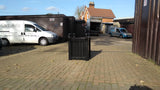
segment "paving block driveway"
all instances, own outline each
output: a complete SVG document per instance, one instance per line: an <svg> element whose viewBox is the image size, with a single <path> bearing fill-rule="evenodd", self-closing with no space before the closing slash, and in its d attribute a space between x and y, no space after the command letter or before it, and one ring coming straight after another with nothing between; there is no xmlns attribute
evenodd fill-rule
<svg viewBox="0 0 160 90"><path fill-rule="evenodd" d="M68 60L68 43L63 43L42 47L34 48L36 49L26 51L22 53L18 53L2 56L0 56L0 90L160 90L160 67L155 65L151 62L142 58L139 56L131 52L132 47L132 43L131 39L122 39L113 37L103 36L96 37L92 37L91 44L91 50L92 50L91 54L92 58L88 61L80 60ZM18 45L14 47L18 47ZM2 48L5 49L6 47Z"/></svg>

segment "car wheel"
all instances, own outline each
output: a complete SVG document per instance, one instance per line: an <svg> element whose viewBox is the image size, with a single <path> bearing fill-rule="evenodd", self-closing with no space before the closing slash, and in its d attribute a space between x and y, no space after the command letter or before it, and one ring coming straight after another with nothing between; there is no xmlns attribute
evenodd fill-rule
<svg viewBox="0 0 160 90"><path fill-rule="evenodd" d="M9 41L6 39L2 39L2 45L5 46L9 45Z"/></svg>
<svg viewBox="0 0 160 90"><path fill-rule="evenodd" d="M45 38L41 38L39 42L40 45L44 46L48 45L48 40Z"/></svg>

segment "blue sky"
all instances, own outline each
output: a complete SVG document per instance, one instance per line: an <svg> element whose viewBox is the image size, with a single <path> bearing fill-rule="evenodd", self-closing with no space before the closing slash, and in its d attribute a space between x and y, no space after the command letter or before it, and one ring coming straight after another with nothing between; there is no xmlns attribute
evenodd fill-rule
<svg viewBox="0 0 160 90"><path fill-rule="evenodd" d="M115 14L116 18L129 17L134 17L134 14L135 0L1 0L0 3L0 14L1 16L8 15L35 15L51 13L56 14L59 12L60 14L64 14L68 16L74 16L75 12L75 11L78 5L79 6L86 5L88 8L88 5L90 1L94 1L95 5L95 8L101 8L108 9L112 9L113 13Z"/></svg>

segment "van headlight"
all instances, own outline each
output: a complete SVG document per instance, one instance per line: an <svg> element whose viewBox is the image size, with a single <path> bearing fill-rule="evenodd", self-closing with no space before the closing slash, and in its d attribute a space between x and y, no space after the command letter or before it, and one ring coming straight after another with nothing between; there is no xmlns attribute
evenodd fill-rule
<svg viewBox="0 0 160 90"><path fill-rule="evenodd" d="M54 37L54 35L50 34L49 33L48 37Z"/></svg>
<svg viewBox="0 0 160 90"><path fill-rule="evenodd" d="M53 38L57 38L57 35L53 35Z"/></svg>

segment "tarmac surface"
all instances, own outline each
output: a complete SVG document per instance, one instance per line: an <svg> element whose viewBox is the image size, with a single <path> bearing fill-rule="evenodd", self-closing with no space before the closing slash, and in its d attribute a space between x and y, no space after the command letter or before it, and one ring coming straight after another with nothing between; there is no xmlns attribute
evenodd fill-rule
<svg viewBox="0 0 160 90"><path fill-rule="evenodd" d="M0 51L0 90L160 90L160 66L155 65L154 63L141 57L137 55L132 53L132 39L123 39L114 37L104 36L100 36L96 37L91 37L91 58L89 61L81 60L68 60L68 42L45 46L33 45L15 45L4 47Z"/></svg>

